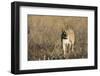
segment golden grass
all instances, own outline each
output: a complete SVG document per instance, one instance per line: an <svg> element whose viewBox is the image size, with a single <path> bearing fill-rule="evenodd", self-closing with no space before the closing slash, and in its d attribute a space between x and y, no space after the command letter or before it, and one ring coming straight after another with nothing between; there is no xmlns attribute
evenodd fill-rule
<svg viewBox="0 0 100 76"><path fill-rule="evenodd" d="M74 59L83 58L87 58L88 52L87 48L88 44L87 37L88 25L87 21L88 23L88 19L87 17L83 17L67 16L40 16L32 15L28 15L28 60L46 60L50 59L48 60L61 59ZM61 33L63 32L61 32L63 28L66 29L70 28L74 30L75 34L75 47L73 52L70 51L65 58L63 55L63 51L61 47Z"/></svg>

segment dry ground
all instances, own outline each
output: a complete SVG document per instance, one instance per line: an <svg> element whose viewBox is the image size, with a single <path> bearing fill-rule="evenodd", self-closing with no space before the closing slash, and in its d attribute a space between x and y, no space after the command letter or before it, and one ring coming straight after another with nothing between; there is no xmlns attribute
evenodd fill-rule
<svg viewBox="0 0 100 76"><path fill-rule="evenodd" d="M67 16L40 16L32 15L28 15L28 60L46 60L50 59L48 60L57 59L65 59L65 57L63 55L63 51L61 47L61 34L62 28L68 29L69 28L73 29L75 33L75 47L73 52L71 52L71 51L67 54L66 59L74 59L83 58L87 58L88 52L87 48L88 44L87 37L88 25L87 21L88 23L88 19L87 17L83 17Z"/></svg>

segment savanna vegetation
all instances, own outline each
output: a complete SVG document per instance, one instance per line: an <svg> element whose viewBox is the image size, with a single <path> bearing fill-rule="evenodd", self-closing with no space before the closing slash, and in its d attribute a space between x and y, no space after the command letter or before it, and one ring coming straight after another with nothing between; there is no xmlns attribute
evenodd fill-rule
<svg viewBox="0 0 100 76"><path fill-rule="evenodd" d="M70 59L87 58L88 56L88 52L87 47L88 45L87 41L88 43L88 18L86 17L69 16L40 16L32 15L28 15L28 60L46 60L63 59ZM65 58L63 55L63 49L61 47L61 36L62 30L63 28L67 30L69 28L73 29L75 33L75 45L73 53L72 51L70 51Z"/></svg>

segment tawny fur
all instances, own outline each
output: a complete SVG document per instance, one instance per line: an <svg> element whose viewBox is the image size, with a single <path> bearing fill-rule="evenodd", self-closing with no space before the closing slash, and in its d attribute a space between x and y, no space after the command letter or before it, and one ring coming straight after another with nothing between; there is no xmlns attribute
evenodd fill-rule
<svg viewBox="0 0 100 76"><path fill-rule="evenodd" d="M67 29L69 30L65 30L66 34L67 35L65 39L63 37L62 42L63 49L64 55L65 56L66 56L66 52L72 51L73 53L74 49L75 39L75 35L73 30L71 29Z"/></svg>

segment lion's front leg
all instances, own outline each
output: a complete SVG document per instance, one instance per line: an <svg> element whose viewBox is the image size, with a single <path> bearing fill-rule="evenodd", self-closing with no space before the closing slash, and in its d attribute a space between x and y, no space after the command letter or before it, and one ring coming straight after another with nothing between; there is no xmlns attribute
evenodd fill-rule
<svg viewBox="0 0 100 76"><path fill-rule="evenodd" d="M64 58L66 55L66 48L65 44L63 44L63 48Z"/></svg>

